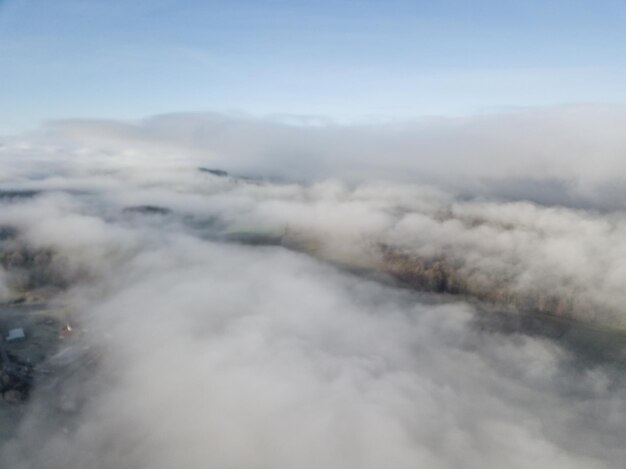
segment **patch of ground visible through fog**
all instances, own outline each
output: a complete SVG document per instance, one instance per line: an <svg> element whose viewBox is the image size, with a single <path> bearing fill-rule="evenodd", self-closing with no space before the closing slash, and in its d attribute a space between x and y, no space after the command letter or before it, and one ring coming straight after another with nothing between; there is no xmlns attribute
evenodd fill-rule
<svg viewBox="0 0 626 469"><path fill-rule="evenodd" d="M2 337L0 344L0 390L3 398L0 402L0 440L6 440L16 432L16 422L20 421L35 390L48 380L53 371L48 367L50 358L62 348L63 312L43 304L13 304L0 305L0 330ZM24 335L24 337L10 340L11 331Z"/></svg>

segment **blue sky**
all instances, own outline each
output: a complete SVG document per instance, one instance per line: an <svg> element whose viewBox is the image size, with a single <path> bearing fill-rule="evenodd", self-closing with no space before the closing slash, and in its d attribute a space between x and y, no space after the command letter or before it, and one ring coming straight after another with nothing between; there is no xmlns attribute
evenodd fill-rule
<svg viewBox="0 0 626 469"><path fill-rule="evenodd" d="M543 0L333 1L70 0L0 0L0 134L35 128L42 120L83 117L137 118L156 113L184 111L243 111L258 115L275 114L319 115L342 121L416 117L426 115L461 115L501 108L588 102L623 104L626 100L626 0Z"/></svg>

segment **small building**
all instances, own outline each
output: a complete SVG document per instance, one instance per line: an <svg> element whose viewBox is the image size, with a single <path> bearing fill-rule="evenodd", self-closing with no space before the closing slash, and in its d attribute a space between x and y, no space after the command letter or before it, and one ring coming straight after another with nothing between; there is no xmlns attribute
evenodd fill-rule
<svg viewBox="0 0 626 469"><path fill-rule="evenodd" d="M9 330L7 335L5 338L6 341L11 341L22 340L26 338L26 336L23 328L16 328Z"/></svg>

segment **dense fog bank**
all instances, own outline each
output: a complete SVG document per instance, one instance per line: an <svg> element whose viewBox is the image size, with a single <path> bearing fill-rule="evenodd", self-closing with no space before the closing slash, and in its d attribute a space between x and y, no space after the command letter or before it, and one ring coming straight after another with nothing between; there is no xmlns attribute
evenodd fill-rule
<svg viewBox="0 0 626 469"><path fill-rule="evenodd" d="M618 468L625 459L626 403L622 374L624 367L626 217L621 210L618 156L625 144L615 130L622 110L576 108L480 117L473 120L346 128L321 123L305 126L220 116L164 116L141 123L67 122L44 134L6 139L0 151L0 298L4 308L39 307L61 310L73 329L49 358L10 434L0 445L0 466L14 468L328 467L527 468ZM591 171L588 154L603 154L603 166ZM515 147L521 159L499 157L504 149ZM536 322L532 329L514 326L525 316ZM601 118L615 126L588 125L590 118ZM599 190L610 179L615 189ZM541 145L539 131L550 133ZM587 154L576 143L587 142Z"/></svg>

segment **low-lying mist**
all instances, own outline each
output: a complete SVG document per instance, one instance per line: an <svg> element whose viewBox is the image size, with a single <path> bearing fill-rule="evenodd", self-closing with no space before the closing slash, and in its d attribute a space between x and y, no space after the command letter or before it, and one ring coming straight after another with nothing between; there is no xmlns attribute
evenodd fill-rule
<svg viewBox="0 0 626 469"><path fill-rule="evenodd" d="M620 468L626 458L626 393L622 376L626 359L626 219L623 209L620 153L626 142L616 131L624 110L583 107L491 115L472 119L363 126L301 125L215 115L162 116L139 123L83 121L61 123L37 135L7 138L0 150L0 314L47 314L41 324L66 324L56 347L33 368L34 382L27 399L1 414L0 435L0 467L15 468L382 468ZM36 329L29 325L23 345L36 340Z"/></svg>

